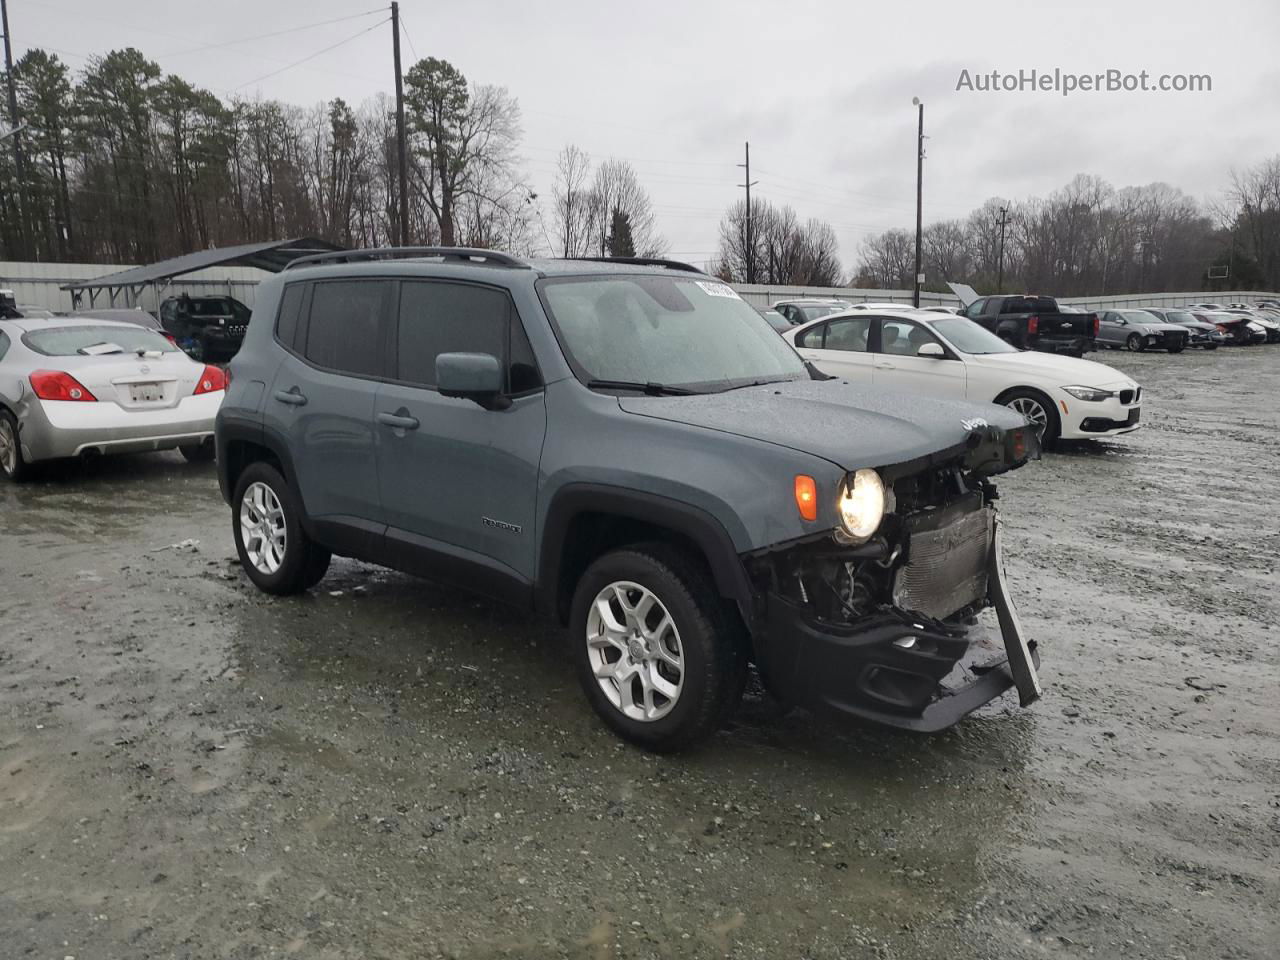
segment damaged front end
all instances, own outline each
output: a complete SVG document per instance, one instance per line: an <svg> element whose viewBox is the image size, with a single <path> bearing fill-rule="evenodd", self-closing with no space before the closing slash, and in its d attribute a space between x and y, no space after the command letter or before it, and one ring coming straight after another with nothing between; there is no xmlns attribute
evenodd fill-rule
<svg viewBox="0 0 1280 960"><path fill-rule="evenodd" d="M757 594L764 597L761 628L755 631L755 661L768 688L786 701L922 732L941 731L1014 686L1024 707L1040 696L1035 645L1025 637L1005 581L996 490L989 477L1039 454L1024 448L1034 437L1004 435L994 430L975 430L964 448L881 470L887 494L883 518L873 538L855 545L833 530L744 557ZM975 629L977 614L994 606L1003 644L985 648ZM1007 443L1023 445L1016 452Z"/></svg>

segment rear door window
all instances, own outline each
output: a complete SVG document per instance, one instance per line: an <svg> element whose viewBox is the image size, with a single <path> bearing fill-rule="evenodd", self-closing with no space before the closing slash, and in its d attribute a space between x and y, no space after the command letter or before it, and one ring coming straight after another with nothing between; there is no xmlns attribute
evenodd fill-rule
<svg viewBox="0 0 1280 960"><path fill-rule="evenodd" d="M869 314L832 320L827 325L827 334L823 345L824 349L852 352L869 352L869 335L873 319Z"/></svg>
<svg viewBox="0 0 1280 960"><path fill-rule="evenodd" d="M379 355L391 282L383 280L322 281L315 284L305 338L304 357L318 367L358 376L377 377L381 371Z"/></svg>

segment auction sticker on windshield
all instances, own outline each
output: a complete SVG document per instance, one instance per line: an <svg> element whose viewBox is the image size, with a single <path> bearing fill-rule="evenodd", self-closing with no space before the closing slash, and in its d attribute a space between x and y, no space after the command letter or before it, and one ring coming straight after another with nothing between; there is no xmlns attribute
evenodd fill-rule
<svg viewBox="0 0 1280 960"><path fill-rule="evenodd" d="M723 283L704 281L696 281L698 286L706 293L711 296L735 299L741 299L735 291L729 286Z"/></svg>

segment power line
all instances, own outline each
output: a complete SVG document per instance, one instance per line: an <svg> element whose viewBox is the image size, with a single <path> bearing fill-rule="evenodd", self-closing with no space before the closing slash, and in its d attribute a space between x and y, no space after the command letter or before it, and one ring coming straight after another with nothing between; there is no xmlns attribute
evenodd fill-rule
<svg viewBox="0 0 1280 960"><path fill-rule="evenodd" d="M240 37L229 40L156 56L155 59L163 59L187 55L280 36L336 23L349 21L384 12L384 8L377 8L357 14L309 23L264 34L247 37Z"/></svg>
<svg viewBox="0 0 1280 960"><path fill-rule="evenodd" d="M403 12L400 11L399 18L400 29L403 34L413 56L416 62L420 59L417 53L416 48L408 31Z"/></svg>
<svg viewBox="0 0 1280 960"><path fill-rule="evenodd" d="M231 92L237 91L283 73L316 58L366 34L388 22L390 18L388 17L361 31L283 67L231 88Z"/></svg>

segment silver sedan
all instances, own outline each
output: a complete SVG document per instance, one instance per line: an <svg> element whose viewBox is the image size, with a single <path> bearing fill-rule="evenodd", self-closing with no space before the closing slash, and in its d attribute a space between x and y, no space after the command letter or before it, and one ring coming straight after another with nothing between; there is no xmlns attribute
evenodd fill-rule
<svg viewBox="0 0 1280 960"><path fill-rule="evenodd" d="M0 320L0 476L15 481L23 479L32 463L58 458L178 448L191 461L212 459L213 421L225 392L226 378L222 370L196 362L156 332L133 325L94 319L23 319Z"/></svg>

